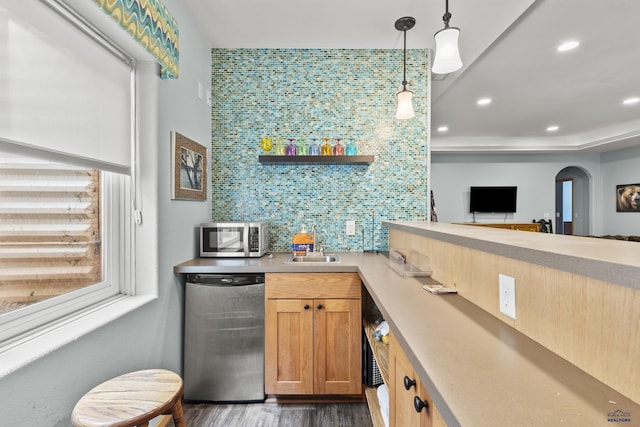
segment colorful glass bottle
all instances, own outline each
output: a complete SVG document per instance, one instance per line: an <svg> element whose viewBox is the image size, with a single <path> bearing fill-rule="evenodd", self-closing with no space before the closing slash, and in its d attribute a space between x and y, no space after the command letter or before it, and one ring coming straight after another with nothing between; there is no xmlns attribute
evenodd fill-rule
<svg viewBox="0 0 640 427"><path fill-rule="evenodd" d="M309 154L315 156L320 155L320 147L317 142L317 138L312 138L311 141L312 142L309 148Z"/></svg>
<svg viewBox="0 0 640 427"><path fill-rule="evenodd" d="M261 140L261 147L264 152L265 155L269 155L269 152L272 148L272 138L268 137L262 137Z"/></svg>
<svg viewBox="0 0 640 427"><path fill-rule="evenodd" d="M324 144L321 147L321 155L325 156L326 155L332 155L333 151L332 152L332 147L329 143L329 138L325 137L321 139L324 140Z"/></svg>
<svg viewBox="0 0 640 427"><path fill-rule="evenodd" d="M305 142L304 138L300 138L298 141L297 148L297 155L309 155L309 145Z"/></svg>
<svg viewBox="0 0 640 427"><path fill-rule="evenodd" d="M336 138L336 144L333 148L333 155L337 156L341 156L345 154L345 149L343 145L341 143L341 138Z"/></svg>
<svg viewBox="0 0 640 427"><path fill-rule="evenodd" d="M346 146L346 155L357 155L357 147L353 139L349 139L349 140Z"/></svg>
<svg viewBox="0 0 640 427"><path fill-rule="evenodd" d="M273 146L274 151L274 155L279 155L281 156L286 154L286 147L285 147L283 138L280 137L276 139L276 143L274 147Z"/></svg>
<svg viewBox="0 0 640 427"><path fill-rule="evenodd" d="M295 156L297 153L297 148L295 144L293 143L294 139L292 138L288 138L289 142L289 144L286 148L286 155L289 156Z"/></svg>

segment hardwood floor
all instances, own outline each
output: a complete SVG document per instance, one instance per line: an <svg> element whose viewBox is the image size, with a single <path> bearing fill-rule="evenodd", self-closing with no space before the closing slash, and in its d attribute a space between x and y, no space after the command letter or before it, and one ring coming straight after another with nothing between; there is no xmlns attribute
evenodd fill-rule
<svg viewBox="0 0 640 427"><path fill-rule="evenodd" d="M218 404L208 403L183 403L184 418L188 427L242 427L246 426L257 427L371 427L372 423L366 403L285 403Z"/></svg>

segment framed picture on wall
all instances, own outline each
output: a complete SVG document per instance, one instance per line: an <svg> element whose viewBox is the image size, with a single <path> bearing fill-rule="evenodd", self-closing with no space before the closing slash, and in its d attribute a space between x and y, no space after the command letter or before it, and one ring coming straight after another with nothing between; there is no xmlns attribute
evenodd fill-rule
<svg viewBox="0 0 640 427"><path fill-rule="evenodd" d="M616 185L616 212L640 212L640 183L635 184Z"/></svg>
<svg viewBox="0 0 640 427"><path fill-rule="evenodd" d="M171 131L171 139L172 161L171 175L172 199L179 200L187 200L206 201L207 172L207 149L203 146L175 131Z"/></svg>

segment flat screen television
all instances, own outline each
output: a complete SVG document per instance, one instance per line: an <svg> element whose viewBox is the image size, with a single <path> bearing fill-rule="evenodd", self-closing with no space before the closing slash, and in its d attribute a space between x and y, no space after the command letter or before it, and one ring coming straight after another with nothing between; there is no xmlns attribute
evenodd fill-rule
<svg viewBox="0 0 640 427"><path fill-rule="evenodd" d="M516 213L517 186L488 186L482 187L473 185L470 189L470 204L469 211L472 213Z"/></svg>

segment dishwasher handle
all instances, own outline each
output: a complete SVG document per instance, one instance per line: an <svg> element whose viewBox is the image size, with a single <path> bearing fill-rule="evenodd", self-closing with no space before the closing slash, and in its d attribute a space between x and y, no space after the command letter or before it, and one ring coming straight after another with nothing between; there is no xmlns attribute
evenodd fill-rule
<svg viewBox="0 0 640 427"><path fill-rule="evenodd" d="M265 283L265 275L257 273L247 274L238 273L240 274L189 274L186 278L186 282L189 283L206 286L242 286L259 285Z"/></svg>

